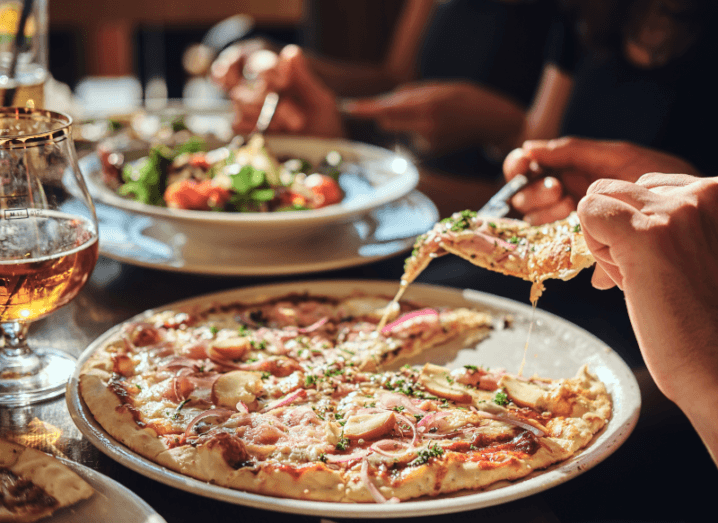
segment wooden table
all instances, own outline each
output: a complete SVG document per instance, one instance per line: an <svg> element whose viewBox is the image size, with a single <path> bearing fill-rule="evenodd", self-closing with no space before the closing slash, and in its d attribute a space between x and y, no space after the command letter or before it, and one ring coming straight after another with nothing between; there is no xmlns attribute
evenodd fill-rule
<svg viewBox="0 0 718 523"><path fill-rule="evenodd" d="M548 522L586 520L617 521L633 520L694 521L714 511L714 498L718 488L718 471L684 416L658 393L643 366L630 329L620 293L600 292L589 287L590 270L576 279L550 285L538 306L561 316L592 332L622 355L634 369L642 385L644 405L636 430L616 453L582 475L542 493L496 507L450 515L421 517L421 522L496 521ZM280 281L327 279L376 279L397 282L402 270L404 254L377 263L320 274L267 278L221 277L168 272L132 266L101 257L88 284L71 304L31 326L31 343L56 345L77 357L95 338L114 325L146 309L209 292ZM42 449L86 465L130 488L162 515L169 523L208 521L215 523L245 521L317 522L318 518L269 512L208 499L155 482L111 460L91 445L73 424L63 397L27 407L0 409L0 436L29 442ZM526 302L529 294L527 283L482 270L452 257L437 259L419 281L461 288L473 288ZM436 173L423 172L420 188L435 199L442 216L463 208L479 208L501 181L447 177Z"/></svg>

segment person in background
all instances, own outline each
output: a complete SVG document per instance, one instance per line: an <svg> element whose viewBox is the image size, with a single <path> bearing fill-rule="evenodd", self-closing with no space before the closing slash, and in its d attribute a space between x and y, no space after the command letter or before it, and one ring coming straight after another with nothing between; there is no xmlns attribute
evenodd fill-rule
<svg viewBox="0 0 718 523"><path fill-rule="evenodd" d="M563 0L561 15L551 29L546 62L530 106L526 109L509 94L484 86L469 85L459 80L432 80L405 88L399 87L389 94L343 104L342 109L353 117L372 118L382 127L392 132L409 132L417 150L439 152L479 146L499 159L525 140L557 138L564 135L620 140L665 151L685 158L709 174L713 168L708 134L703 131L718 118L718 106L711 91L712 63L718 49L718 32L714 31L718 4L709 0ZM287 72L298 67L308 67L306 73L295 72L293 79L265 85L283 90L289 109L286 120L279 114L274 127L276 131L326 135L347 130L317 128L308 112L337 113L336 95L309 66L309 61L293 58L303 51L292 51L291 56L279 57ZM237 97L239 133L254 123L262 98L262 89L254 89L253 96ZM311 103L312 92L322 92L322 87L335 98L322 97L323 104ZM299 78L306 81L301 87L292 83Z"/></svg>
<svg viewBox="0 0 718 523"><path fill-rule="evenodd" d="M518 132L541 74L544 47L554 14L553 0L452 0L441 2L430 0L407 0L400 14L384 59L377 64L350 63L317 56L304 49L289 48L259 81L248 81L256 58L266 59L266 42L255 41L242 42L223 53L212 66L213 78L230 93L236 107L235 130L241 134L251 132L267 90L279 90L283 98L270 130L323 136L356 135L359 120L375 122L374 135L383 133L391 140L408 141L415 151L428 158L440 157L437 168L470 174L491 169L493 173L500 172L493 148ZM335 124L325 127L328 120L353 123L352 129ZM362 97L349 101L337 99L341 97Z"/></svg>
<svg viewBox="0 0 718 523"><path fill-rule="evenodd" d="M578 214L587 245L598 262L591 281L597 289L609 289L616 286L623 290L631 322L645 363L658 388L682 410L705 444L714 462L718 463L718 301L718 178L704 178L681 174L654 173L641 175L635 182L618 179L602 179L592 183L578 205ZM646 165L662 163L649 153L645 158ZM675 166L669 158L666 167Z"/></svg>

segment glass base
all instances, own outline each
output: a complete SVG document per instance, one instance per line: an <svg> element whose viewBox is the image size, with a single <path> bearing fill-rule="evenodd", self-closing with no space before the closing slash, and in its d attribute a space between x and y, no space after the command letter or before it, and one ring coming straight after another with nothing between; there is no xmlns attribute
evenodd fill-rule
<svg viewBox="0 0 718 523"><path fill-rule="evenodd" d="M16 370L11 361L1 358L0 373L0 406L19 406L31 404L59 396L65 392L66 385L75 368L76 360L73 356L61 350L50 348L33 349L32 354L39 359L39 371L33 374L23 374L21 370Z"/></svg>

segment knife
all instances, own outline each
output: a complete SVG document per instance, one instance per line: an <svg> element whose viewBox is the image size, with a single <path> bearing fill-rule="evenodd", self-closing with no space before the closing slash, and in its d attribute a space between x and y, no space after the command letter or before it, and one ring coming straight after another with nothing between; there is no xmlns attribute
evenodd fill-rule
<svg viewBox="0 0 718 523"><path fill-rule="evenodd" d="M519 174L513 178L507 183L496 193L489 200L478 212L479 215L491 217L502 217L509 213L510 207L507 202L510 198L527 185L528 179L525 175Z"/></svg>

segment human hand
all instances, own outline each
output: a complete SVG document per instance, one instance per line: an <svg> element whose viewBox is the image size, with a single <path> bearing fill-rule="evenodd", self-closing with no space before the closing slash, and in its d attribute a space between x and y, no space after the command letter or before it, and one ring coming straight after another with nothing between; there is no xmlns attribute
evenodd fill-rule
<svg viewBox="0 0 718 523"><path fill-rule="evenodd" d="M577 203L585 194L591 183L602 178L635 181L646 172L675 172L699 174L694 167L680 158L655 150L625 142L564 137L548 141L538 140L525 142L522 147L511 152L506 158L503 166L505 177L509 180L518 174L526 174L535 181L514 196L511 202L515 209L524 215L524 220L534 224L546 223L564 218L576 208Z"/></svg>
<svg viewBox="0 0 718 523"><path fill-rule="evenodd" d="M315 136L338 137L343 135L343 128L334 93L311 71L306 57L300 48L292 44L282 49L275 64L258 72L255 81L238 84L230 93L235 113L233 128L238 134L247 134L253 130L266 95L273 91L280 95L279 102L267 132L298 133Z"/></svg>
<svg viewBox="0 0 718 523"><path fill-rule="evenodd" d="M370 118L376 120L379 126L386 131L404 134L410 137L417 152L438 154L448 152L476 142L478 136L485 134L480 129L483 120L481 112L487 112L485 101L488 95L486 91L468 82L450 81L416 83L403 86L388 94L372 98L358 99L344 105L343 109L350 115L357 118Z"/></svg>
<svg viewBox="0 0 718 523"><path fill-rule="evenodd" d="M587 243L597 261L592 283L598 288L609 288L617 284L624 291L630 318L649 371L662 392L684 410L697 428L701 424L696 408L708 404L713 390L713 409L718 401L718 240L718 178L699 178L685 175L652 173L640 177L636 183L604 179L592 184L578 206L578 214ZM709 449L711 437L703 435Z"/></svg>

